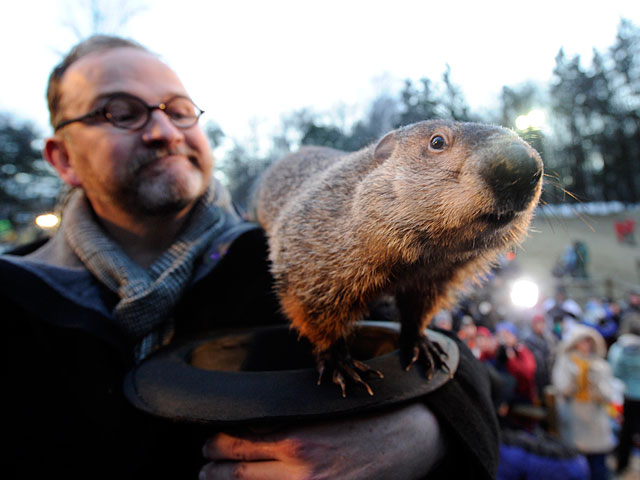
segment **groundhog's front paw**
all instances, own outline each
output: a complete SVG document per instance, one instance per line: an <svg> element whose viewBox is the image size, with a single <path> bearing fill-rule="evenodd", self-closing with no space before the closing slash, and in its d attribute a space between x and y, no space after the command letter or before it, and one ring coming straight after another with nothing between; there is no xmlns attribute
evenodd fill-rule
<svg viewBox="0 0 640 480"><path fill-rule="evenodd" d="M432 377L436 368L440 368L447 372L451 375L452 374L445 360L448 356L444 350L437 342L433 342L424 334L420 334L407 338L402 338L400 342L400 352L402 361L406 371L409 371L414 364L419 361L423 367L427 375L429 381Z"/></svg>
<svg viewBox="0 0 640 480"><path fill-rule="evenodd" d="M319 376L317 384L320 385L325 375L330 375L333 382L341 388L342 398L346 397L346 385L347 381L352 381L364 387L370 395L374 394L372 389L363 379L361 375L374 375L379 378L383 378L383 374L379 371L371 367L366 364L351 357L345 339L341 339L327 349L316 354L316 363Z"/></svg>

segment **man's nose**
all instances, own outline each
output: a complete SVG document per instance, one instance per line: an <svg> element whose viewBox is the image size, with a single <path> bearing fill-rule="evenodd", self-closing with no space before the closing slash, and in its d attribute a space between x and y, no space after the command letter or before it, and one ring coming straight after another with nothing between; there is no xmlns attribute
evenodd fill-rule
<svg viewBox="0 0 640 480"><path fill-rule="evenodd" d="M168 115L163 111L158 109L151 112L149 122L144 128L142 138L147 143L159 143L172 144L184 139L184 134L182 130L173 124Z"/></svg>

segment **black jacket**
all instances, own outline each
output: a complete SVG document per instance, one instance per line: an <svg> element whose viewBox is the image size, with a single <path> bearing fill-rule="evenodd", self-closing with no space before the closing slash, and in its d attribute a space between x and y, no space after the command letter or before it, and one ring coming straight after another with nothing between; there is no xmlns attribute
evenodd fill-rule
<svg viewBox="0 0 640 480"><path fill-rule="evenodd" d="M4 447L2 451L2 474L4 478L38 478L60 473L63 478L197 478L197 472L204 463L200 451L206 439L212 432L212 426L187 424L156 418L138 411L127 402L123 394L123 378L133 366L132 346L105 315L67 298L41 278L17 264L0 259L0 302L6 335L2 352L2 378L4 385L2 402ZM252 229L240 235L212 270L189 288L175 311L176 339L210 329L279 323L285 321L279 314L268 269L264 235L260 229ZM423 399L438 419L448 442L448 454L434 478L494 478L497 464L498 436L486 375L468 349L460 344L460 363L454 379ZM118 301L105 287L102 293L106 303Z"/></svg>

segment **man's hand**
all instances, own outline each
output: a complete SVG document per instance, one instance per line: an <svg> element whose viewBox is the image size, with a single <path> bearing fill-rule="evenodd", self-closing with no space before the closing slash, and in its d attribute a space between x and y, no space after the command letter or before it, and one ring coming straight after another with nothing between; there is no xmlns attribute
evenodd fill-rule
<svg viewBox="0 0 640 480"><path fill-rule="evenodd" d="M203 449L204 456L213 461L202 468L199 479L313 479L317 478L336 479L414 479L424 477L444 454L445 447L438 423L430 411L422 403L415 403L394 410L328 421L292 426L268 433L217 434L206 443Z"/></svg>

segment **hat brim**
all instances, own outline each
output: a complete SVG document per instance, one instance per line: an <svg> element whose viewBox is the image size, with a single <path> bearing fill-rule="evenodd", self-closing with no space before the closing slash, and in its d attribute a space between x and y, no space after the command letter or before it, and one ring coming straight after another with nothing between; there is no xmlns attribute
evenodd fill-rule
<svg viewBox="0 0 640 480"><path fill-rule="evenodd" d="M447 355L443 358L451 373L438 368L429 381L420 365L416 364L408 372L402 367L397 344L399 324L384 322L360 322L349 344L352 355L385 374L382 380L374 376L366 379L375 393L372 397L359 385L347 383L347 398L342 398L339 387L326 379L319 385L310 346L305 340L298 340L296 333L286 326L264 327L251 330L213 333L199 339L168 347L149 357L126 376L124 386L125 395L135 407L150 414L174 420L202 423L235 423L318 418L371 410L404 402L428 394L448 382L457 368L459 357L458 347L453 340L439 332L427 330L428 339L438 343Z"/></svg>

